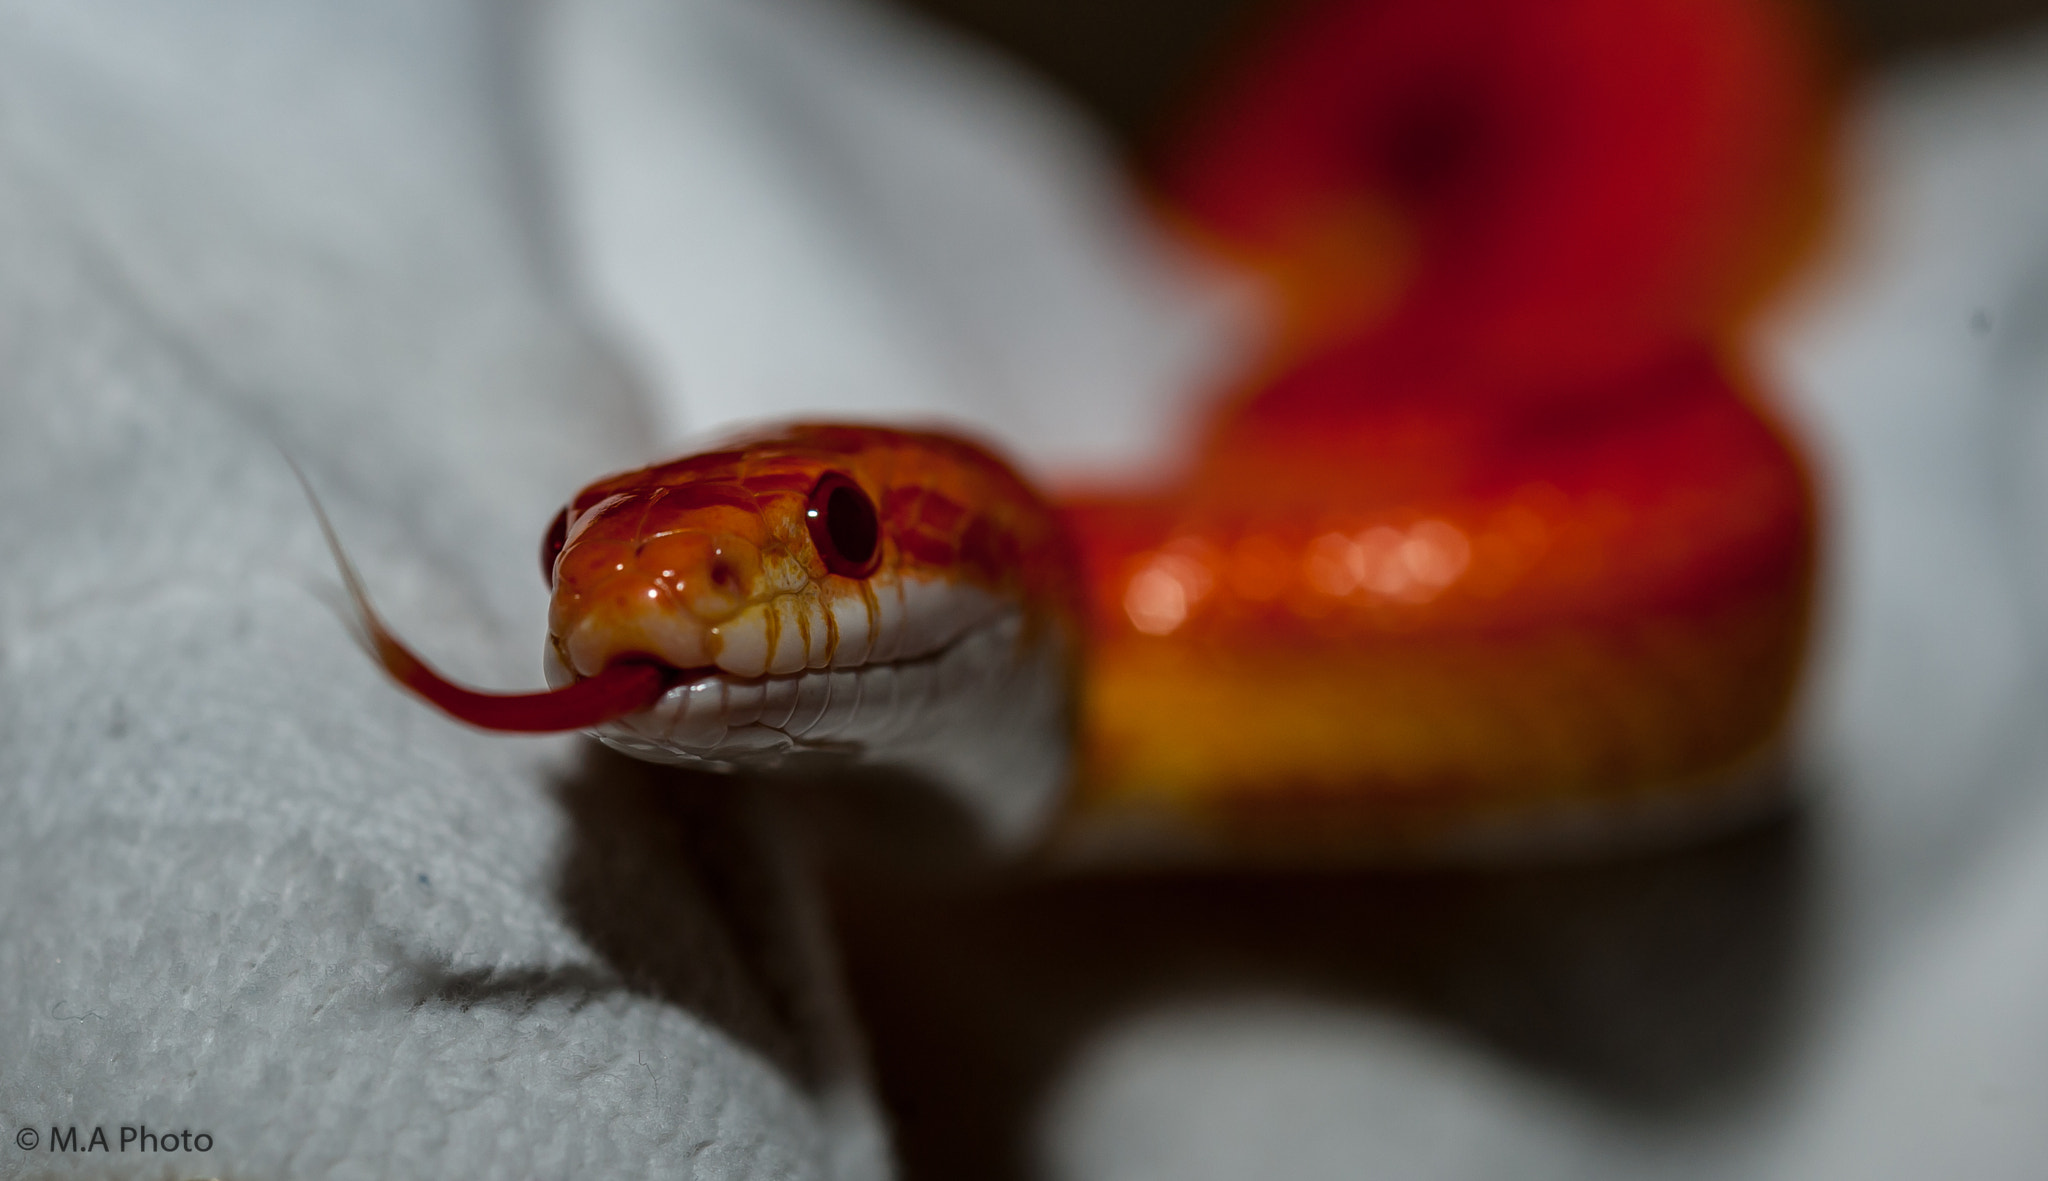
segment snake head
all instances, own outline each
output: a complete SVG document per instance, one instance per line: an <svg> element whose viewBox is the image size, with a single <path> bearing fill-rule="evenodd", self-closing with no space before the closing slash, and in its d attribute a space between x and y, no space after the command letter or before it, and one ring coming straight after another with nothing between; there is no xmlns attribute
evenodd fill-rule
<svg viewBox="0 0 2048 1181"><path fill-rule="evenodd" d="M867 427L793 426L691 457L607 478L584 489L565 509L543 550L551 591L550 648L565 673L589 677L619 659L650 658L682 671L761 677L920 659L1005 613L1044 619L1063 614L1072 603L1070 560L1050 508L991 453L947 435Z"/></svg>
<svg viewBox="0 0 2048 1181"><path fill-rule="evenodd" d="M796 425L745 437L714 450L600 480L577 494L547 533L541 553L552 596L547 656L549 681L564 689L640 661L670 670L670 686L657 701L597 726L600 739L640 757L667 762L769 763L794 752L827 750L915 764L972 779L996 764L1027 768L1045 782L1064 776L1078 611L1076 563L1062 527L1048 503L994 454L948 434L875 427Z"/></svg>

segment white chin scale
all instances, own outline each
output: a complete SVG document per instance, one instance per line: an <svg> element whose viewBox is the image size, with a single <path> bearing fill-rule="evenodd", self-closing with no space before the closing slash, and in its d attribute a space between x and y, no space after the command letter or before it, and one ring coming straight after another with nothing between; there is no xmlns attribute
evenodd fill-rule
<svg viewBox="0 0 2048 1181"><path fill-rule="evenodd" d="M723 770L772 768L793 752L833 752L864 764L902 768L932 780L970 809L991 839L1006 845L1027 842L1042 825L1070 776L1071 748L1067 637L1049 628L1027 638L1021 615L1011 611L966 632L936 652L915 659L750 678L721 673L678 685L648 709L592 730L603 743L632 756L654 762ZM551 684L570 679L549 648L547 674Z"/></svg>

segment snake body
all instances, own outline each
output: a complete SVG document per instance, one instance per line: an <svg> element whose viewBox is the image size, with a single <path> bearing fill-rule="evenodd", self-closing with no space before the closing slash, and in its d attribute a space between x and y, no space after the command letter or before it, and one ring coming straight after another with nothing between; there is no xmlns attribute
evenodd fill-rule
<svg viewBox="0 0 2048 1181"><path fill-rule="evenodd" d="M1279 481L1244 441L1172 496L1047 500L992 451L945 433L859 425L794 425L757 432L696 455L602 479L575 495L546 534L542 559L552 598L545 657L551 692L500 698L450 687L368 615L385 667L453 715L493 729L579 729L639 758L725 769L842 758L902 768L951 786L1000 838L1022 839L1071 785L1067 826L1118 846L1229 846L1259 854L1423 853L1688 803L1715 803L1768 753L1791 701L1812 586L1812 497L1796 454L1711 365L1696 358L1614 393L1638 408L1594 432L1526 422L1519 432L1442 442L1453 462L1427 496L1401 495L1357 473L1375 432L1417 443L1386 420L1360 438L1323 429L1323 453L1301 439L1289 448L1297 480Z"/></svg>

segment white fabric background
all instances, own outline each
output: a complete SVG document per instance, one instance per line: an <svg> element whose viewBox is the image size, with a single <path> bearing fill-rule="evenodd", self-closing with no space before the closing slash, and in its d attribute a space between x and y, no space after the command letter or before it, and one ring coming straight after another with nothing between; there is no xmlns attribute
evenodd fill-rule
<svg viewBox="0 0 2048 1181"><path fill-rule="evenodd" d="M759 800L647 774L569 740L506 740L462 731L384 686L319 599L333 580L274 438L307 464L392 618L453 673L497 685L533 684L543 602L532 564L538 525L574 486L723 421L803 411L945 416L979 426L1047 472L1158 464L1171 451L1176 393L1226 359L1238 334L1228 304L1137 238L1094 147L1024 83L895 18L817 0L602 0L526 8L473 3L22 3L0 3L0 493L0 1090L0 1133L54 1124L207 1128L218 1146L203 1159L69 1158L0 1146L0 1175L884 1177L890 1156L809 881ZM1760 876L1700 875L1703 906L1730 892L1775 930L1756 1046L1709 1101L1641 1105L1434 1009L1289 986L1146 998L1089 1027L1038 1096L1028 1152L1054 1177L2025 1177L2048 1153L2048 726L2044 336L2048 310L2048 44L2027 44L1882 80L1857 118L1853 219L1835 275L1773 335L1767 357L1828 463L1837 533L1823 657L1804 722L1806 814ZM1656 999L1613 984L1614 938L1653 939L1690 921L1656 896L1636 919L1559 942L1552 982L1626 1039Z"/></svg>
<svg viewBox="0 0 2048 1181"><path fill-rule="evenodd" d="M662 429L678 436L754 419L809 414L949 421L986 436L1043 473L1133 476L1168 464L1193 425L1179 407L1204 378L1219 373L1246 334L1229 293L1149 241L1100 148L1073 117L1001 66L883 9L808 0L594 0L557 8L541 40L543 93L568 256L592 305L646 374Z"/></svg>

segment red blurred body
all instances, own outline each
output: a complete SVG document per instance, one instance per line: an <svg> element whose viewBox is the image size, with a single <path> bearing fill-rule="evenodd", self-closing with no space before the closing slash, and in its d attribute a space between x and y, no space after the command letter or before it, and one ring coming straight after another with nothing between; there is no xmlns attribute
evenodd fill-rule
<svg viewBox="0 0 2048 1181"><path fill-rule="evenodd" d="M1404 352L1490 380L1640 362L1674 338L1723 335L1789 268L1819 220L1834 102L1820 81L1812 35L1797 11L1775 0L1327 0L1306 6L1208 100L1161 170L1162 196L1184 223L1271 277L1286 315L1284 355L1355 332L1380 315Z"/></svg>
<svg viewBox="0 0 2048 1181"><path fill-rule="evenodd" d="M1202 107L1159 179L1173 222L1267 284L1281 315L1275 340L1218 410L1197 463L1178 488L1088 499L1072 509L1093 593L1087 799L1095 815L1191 827L1214 841L1295 855L1317 848L1434 848L1475 833L1526 830L1533 820L1725 798L1772 750L1794 694L1810 612L1818 528L1811 480L1796 447L1717 360L1814 234L1823 204L1832 101L1799 15L1769 0L1329 0L1306 6Z"/></svg>

